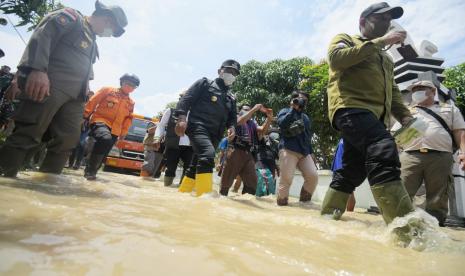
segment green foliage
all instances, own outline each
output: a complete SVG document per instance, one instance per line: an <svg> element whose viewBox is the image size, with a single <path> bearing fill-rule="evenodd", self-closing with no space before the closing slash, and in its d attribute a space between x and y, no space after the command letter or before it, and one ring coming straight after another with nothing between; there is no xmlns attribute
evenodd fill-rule
<svg viewBox="0 0 465 276"><path fill-rule="evenodd" d="M59 1L51 0L0 0L0 9L3 13L8 14L15 14L20 18L20 22L16 25L19 26L32 25L27 29L30 31L34 29L39 23L46 14L54 10L59 9L65 7Z"/></svg>
<svg viewBox="0 0 465 276"><path fill-rule="evenodd" d="M456 104L464 115L465 113L465 62L456 66L446 69L444 73L446 77L444 84L447 88L455 89L457 93L457 100Z"/></svg>
<svg viewBox="0 0 465 276"><path fill-rule="evenodd" d="M301 68L305 65L311 65L312 61L307 58L295 58L288 60L281 60L279 59L264 63L252 60L242 66L240 75L234 85L233 90L236 94L238 106L247 103L253 105L259 103L264 104L267 108L272 108L275 113L284 107L289 105L291 92L297 89L301 78Z"/></svg>
<svg viewBox="0 0 465 276"><path fill-rule="evenodd" d="M312 141L315 157L320 168L321 169L330 169L333 159L335 149L340 138L340 134L331 127L328 116L328 98L326 93L328 82L328 65L325 61L316 65L308 65L303 67L301 72L303 79L300 84L300 89L309 93L310 97L307 110L312 120L312 130L314 131L314 135Z"/></svg>
<svg viewBox="0 0 465 276"><path fill-rule="evenodd" d="M337 132L332 129L329 122L327 108L327 100L326 89L328 81L328 66L325 62L314 66L309 58L296 58L288 60L274 60L266 63L262 63L253 60L243 65L240 76L234 84L233 89L236 94L238 106L246 103L252 105L259 103L263 104L267 107L272 108L275 114L281 109L289 106L291 93L295 90L301 89L309 93L310 97L308 105L306 109L312 120L312 128L314 135L312 143L317 161L320 169L329 169L331 166L333 154L339 138Z"/></svg>
<svg viewBox="0 0 465 276"><path fill-rule="evenodd" d="M175 109L177 104L177 101L173 101L175 102L170 102L166 104L165 109L165 110L171 108Z"/></svg>

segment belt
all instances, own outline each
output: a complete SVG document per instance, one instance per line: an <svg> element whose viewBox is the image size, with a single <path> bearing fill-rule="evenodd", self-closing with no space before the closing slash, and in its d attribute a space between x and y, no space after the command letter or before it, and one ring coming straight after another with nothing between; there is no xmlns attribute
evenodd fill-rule
<svg viewBox="0 0 465 276"><path fill-rule="evenodd" d="M440 151L426 148L421 148L418 150L409 151L409 152L413 152L428 153L437 153L442 152L444 151Z"/></svg>

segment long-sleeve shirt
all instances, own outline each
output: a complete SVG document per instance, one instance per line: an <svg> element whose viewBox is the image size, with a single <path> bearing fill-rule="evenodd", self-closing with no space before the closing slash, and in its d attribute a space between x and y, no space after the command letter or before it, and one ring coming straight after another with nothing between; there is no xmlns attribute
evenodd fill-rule
<svg viewBox="0 0 465 276"><path fill-rule="evenodd" d="M171 116L171 109L169 108L167 109L166 109L159 123L155 132L155 137L162 138L165 136L166 132L166 128L168 124L169 120ZM190 146L190 142L188 136L186 135L182 135L184 136L180 137L179 144L181 146Z"/></svg>
<svg viewBox="0 0 465 276"><path fill-rule="evenodd" d="M350 36L346 34L338 34L331 42L328 50L329 72L328 95L328 103L329 117L332 124L333 118L337 110L343 108L358 108L367 110L371 112L378 118L383 120L386 126L390 126L390 115L392 114L399 122L403 118L411 115L407 108L403 103L400 92L394 80L394 64L390 57L382 49L384 45L380 38L369 40L360 36Z"/></svg>
<svg viewBox="0 0 465 276"><path fill-rule="evenodd" d="M205 78L202 78L194 83L187 91L185 95L179 101L176 108L176 116L185 115L189 112L188 131L191 126L201 126L208 130L213 135L219 139L224 135L225 128L235 127L237 123L237 118L236 103L235 99L232 95L222 79L218 78L213 81L211 81Z"/></svg>
<svg viewBox="0 0 465 276"><path fill-rule="evenodd" d="M90 98L85 107L84 115L85 119L90 117L90 124L98 122L102 122L110 128L113 135L120 136L125 136L128 132L130 125L131 127L133 116L134 102L128 95L121 92L119 88L107 87L103 87L92 97Z"/></svg>
<svg viewBox="0 0 465 276"><path fill-rule="evenodd" d="M303 154L305 156L314 152L311 143L311 138L312 134L310 129L311 125L310 119L305 113L299 112L292 108L284 108L278 113L277 117L277 121L281 130L288 129L293 122L302 118L304 122L305 130L301 133L293 137L286 137L283 135L283 131L281 131L280 143L279 144L279 149L286 149Z"/></svg>

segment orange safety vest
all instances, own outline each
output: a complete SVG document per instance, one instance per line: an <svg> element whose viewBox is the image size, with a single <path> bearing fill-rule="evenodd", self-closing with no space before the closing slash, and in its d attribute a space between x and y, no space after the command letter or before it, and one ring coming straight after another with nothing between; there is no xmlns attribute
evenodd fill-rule
<svg viewBox="0 0 465 276"><path fill-rule="evenodd" d="M127 133L132 122L133 117L134 101L126 94L120 91L120 88L107 87L103 87L93 96L90 99L86 104L84 114L85 119L90 117L90 124L98 122L104 123L106 125L110 128L113 135L120 136L125 136Z"/></svg>

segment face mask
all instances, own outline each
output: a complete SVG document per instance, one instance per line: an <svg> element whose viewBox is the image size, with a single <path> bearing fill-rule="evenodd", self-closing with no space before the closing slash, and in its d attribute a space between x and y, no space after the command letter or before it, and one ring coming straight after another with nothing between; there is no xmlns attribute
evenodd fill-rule
<svg viewBox="0 0 465 276"><path fill-rule="evenodd" d="M231 86L234 82L236 78L235 76L230 73L222 73L220 77L221 78L223 79L226 86Z"/></svg>
<svg viewBox="0 0 465 276"><path fill-rule="evenodd" d="M104 28L103 32L99 34L97 34L101 37L111 37L113 35L113 31L112 28Z"/></svg>
<svg viewBox="0 0 465 276"><path fill-rule="evenodd" d="M415 103L420 103L428 99L428 97L425 90L419 90L421 91L416 91L412 93L412 102Z"/></svg>
<svg viewBox="0 0 465 276"><path fill-rule="evenodd" d="M125 84L121 87L121 91L126 94L128 94L134 91L136 89L133 87Z"/></svg>
<svg viewBox="0 0 465 276"><path fill-rule="evenodd" d="M390 26L390 22L388 21L381 21L374 23L367 19L366 21L365 28L366 33L365 35L369 38L376 38L384 36L387 32Z"/></svg>

